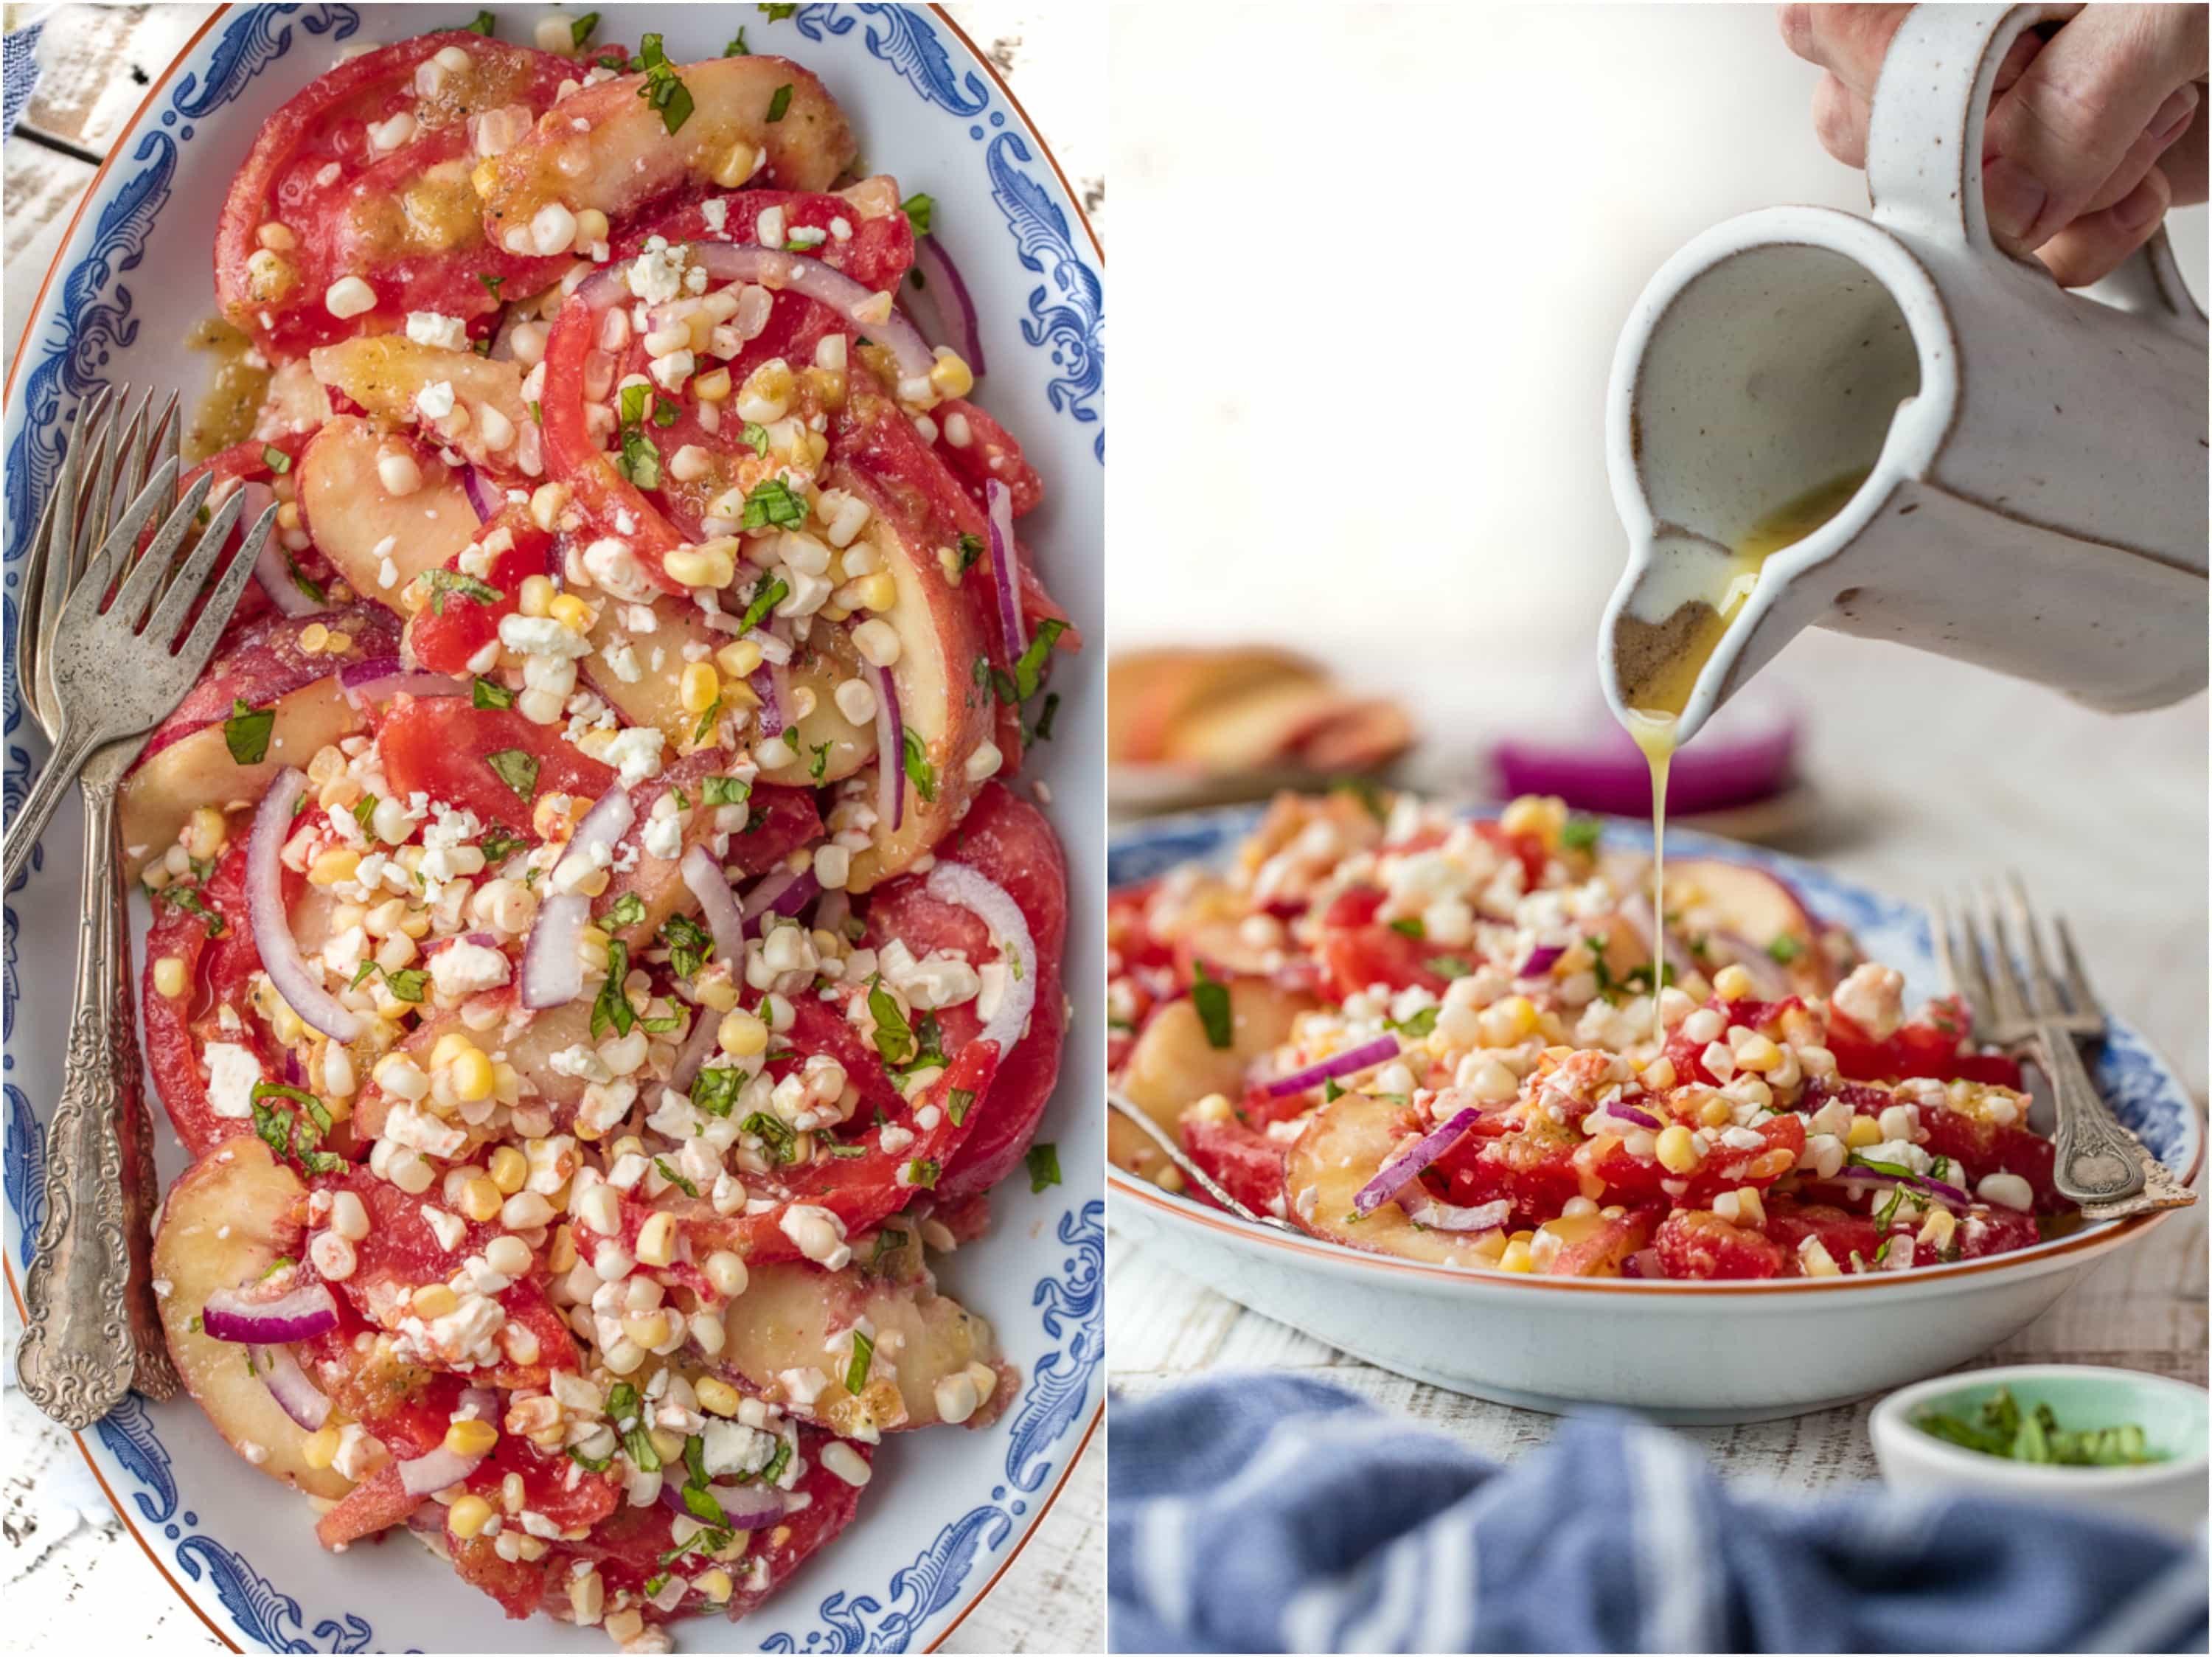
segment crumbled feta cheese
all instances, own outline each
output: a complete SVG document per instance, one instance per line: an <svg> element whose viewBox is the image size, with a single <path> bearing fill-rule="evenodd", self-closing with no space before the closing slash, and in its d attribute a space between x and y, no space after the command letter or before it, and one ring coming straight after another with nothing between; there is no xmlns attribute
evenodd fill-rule
<svg viewBox="0 0 2212 1657"><path fill-rule="evenodd" d="M210 1074L207 1094L215 1113L224 1118L242 1119L252 1118L252 1088L264 1080L260 1061L251 1049L230 1043L210 1042L204 1050Z"/></svg>

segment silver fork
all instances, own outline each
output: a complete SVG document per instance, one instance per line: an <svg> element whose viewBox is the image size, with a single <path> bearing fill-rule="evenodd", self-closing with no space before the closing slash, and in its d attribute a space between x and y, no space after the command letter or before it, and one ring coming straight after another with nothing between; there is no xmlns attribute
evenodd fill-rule
<svg viewBox="0 0 2212 1657"><path fill-rule="evenodd" d="M274 521L264 513L187 630L185 625L243 510L237 493L206 515L204 533L179 566L175 557L204 509L210 479L203 478L177 500L178 460L172 452L149 469L150 395L126 423L117 399L92 411L70 448L84 458L58 479L26 588L40 594L36 624L18 636L27 698L55 742L46 771L9 830L7 881L11 886L54 801L74 777L85 803L80 929L62 1091L46 1132L47 1209L25 1287L25 1332L16 1362L26 1393L52 1418L79 1429L105 1416L131 1386L160 1398L179 1386L159 1330L149 1256L155 1190L118 856L115 795L147 735L195 684L227 624ZM141 554L140 536L158 507L173 506Z"/></svg>
<svg viewBox="0 0 2212 1657"><path fill-rule="evenodd" d="M1161 1127L1148 1112L1110 1088L1106 1094L1109 1108L1139 1128L1190 1182L1195 1185L1231 1213L1253 1224L1300 1235L1299 1228L1286 1221L1253 1209L1237 1199L1187 1154L1175 1136Z"/></svg>
<svg viewBox="0 0 2212 1657"><path fill-rule="evenodd" d="M2079 1054L2077 1039L2101 1039L2106 1016L2084 972L2070 930L2061 918L2052 927L2066 972L2063 984L2052 973L2040 928L2019 876L2008 876L2008 907L2025 943L2027 972L2022 977L2002 906L1993 902L1979 911L1971 892L1961 905L1954 933L1950 908L1939 901L1933 929L1940 966L1952 987L1964 1000L1978 1029L1999 1045L2026 1049L2050 1082L2057 1107L2054 1184L2089 1219L2106 1219L2193 1203L2197 1198L2151 1155L2107 1109Z"/></svg>

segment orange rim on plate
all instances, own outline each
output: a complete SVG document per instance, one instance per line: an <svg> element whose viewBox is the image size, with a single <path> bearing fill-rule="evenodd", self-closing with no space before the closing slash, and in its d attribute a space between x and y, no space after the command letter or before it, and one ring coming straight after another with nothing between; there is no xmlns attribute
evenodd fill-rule
<svg viewBox="0 0 2212 1657"><path fill-rule="evenodd" d="M150 85L142 102L114 137L82 192L30 308L0 391L0 398L11 399L33 324L43 312L46 295L64 262L81 222L116 159L181 65L232 4L220 3ZM1103 1396L1057 1480L1034 1508L1031 1522L987 1581L975 1590L927 1651L936 1652L992 1590L1025 1548L1060 1495L1105 1416ZM106 1500L157 1573L216 1639L233 1653L243 1650L176 1578L133 1520L129 1507L112 1489L82 1433L69 1433ZM994 64L939 3L929 8L958 40L1036 138L1041 154L1057 178L1102 266L1103 249L1080 200L1051 149ZM27 1316L11 1259L0 1258L0 1272L4 1274L19 1319Z"/></svg>

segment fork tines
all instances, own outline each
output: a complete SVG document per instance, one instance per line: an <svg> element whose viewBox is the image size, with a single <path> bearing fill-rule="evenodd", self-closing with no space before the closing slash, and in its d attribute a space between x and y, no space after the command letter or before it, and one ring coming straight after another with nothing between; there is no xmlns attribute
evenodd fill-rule
<svg viewBox="0 0 2212 1657"><path fill-rule="evenodd" d="M2003 892L1981 899L1970 888L1957 909L1938 898L1932 929L1939 966L1954 990L1964 999L1978 1028L1998 1040L2014 1039L2039 1020L2055 1023L2071 1035L2100 1036L2104 1030L2104 1012L2086 977L2070 929L2061 917L2051 926L2065 976L2054 974L2042 929L2018 874L2008 872ZM2016 929L2025 955L2015 953L2014 933Z"/></svg>

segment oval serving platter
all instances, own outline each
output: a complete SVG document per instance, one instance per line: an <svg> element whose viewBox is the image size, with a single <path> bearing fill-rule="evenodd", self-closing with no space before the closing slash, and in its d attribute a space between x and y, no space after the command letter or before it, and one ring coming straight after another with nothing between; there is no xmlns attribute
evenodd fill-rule
<svg viewBox="0 0 2212 1657"><path fill-rule="evenodd" d="M1888 1276L1734 1282L1558 1279L1471 1271L1355 1251L1251 1226L1109 1167L1110 1216L1122 1235L1172 1245L1177 1266L1231 1298L1376 1365L1475 1397L1552 1412L1609 1404L1678 1423L1752 1421L1808 1413L1953 1367L1999 1343L2045 1310L2088 1268L2164 1221L2160 1213L2097 1224L2014 1253ZM1786 880L1816 917L1853 932L1871 958L1901 968L1911 1003L1941 990L1926 920L1918 910L1788 856L1687 832L1668 835L1669 851L1747 862ZM2181 1082L2138 1033L2117 1018L2094 1069L2101 1092L2120 1118L2185 1182L2196 1179L2203 1155L2203 1123ZM1158 819L1115 833L1108 848L1109 889L1135 885L1188 862L1219 862L1260 819L1258 807ZM1606 844L1649 851L1648 823L1605 819Z"/></svg>
<svg viewBox="0 0 2212 1657"><path fill-rule="evenodd" d="M1048 500L1024 533L1060 600L1098 638L1103 481L1103 259L1058 167L990 65L940 9L877 4L764 9L601 4L600 38L634 45L642 32L662 32L674 63L720 55L739 20L753 51L788 55L821 75L853 118L865 155L896 164L902 189L935 198L934 228L975 295L989 368L978 397L1018 434L1047 482ZM1102 1416L1103 1146L1096 1093L1080 1084L1103 1066L1103 1028L1078 1020L1040 1138L1057 1143L1063 1183L1034 1193L1018 1173L994 1191L994 1229L944 1264L947 1288L992 1319L1023 1380L1015 1404L988 1429L916 1434L888 1446L858 1521L757 1613L738 1624L697 1617L676 1627L678 1649L833 1652L932 1649L974 1606L1031 1534ZM15 696L12 656L21 553L64 447L57 418L102 383L174 386L195 399L212 366L183 342L213 309L210 238L224 192L263 120L349 46L399 39L432 22L417 6L315 4L222 7L158 80L96 175L51 271L11 368L5 413L5 793L11 808L25 794L44 743ZM152 1405L136 1396L78 1441L128 1529L213 1633L234 1649L605 1652L605 1635L537 1618L516 1623L404 1538L331 1556L315 1543L307 1505L237 1459L188 1399ZM44 1212L42 1120L58 1087L76 904L78 817L71 797L5 910L4 1251L11 1295ZM1097 890L1102 874L1103 673L1096 644L1058 669L1060 740L1035 751L1029 776L1048 785L1076 889ZM1075 1008L1103 1005L1098 916L1071 915L1066 987ZM526 41L544 6L493 5L501 37ZM161 1175L173 1179L185 1159L163 1124Z"/></svg>

